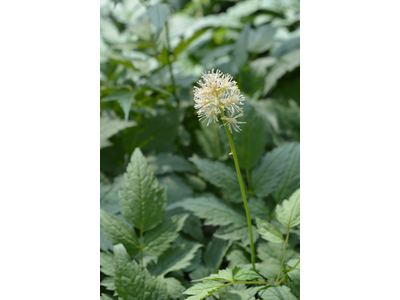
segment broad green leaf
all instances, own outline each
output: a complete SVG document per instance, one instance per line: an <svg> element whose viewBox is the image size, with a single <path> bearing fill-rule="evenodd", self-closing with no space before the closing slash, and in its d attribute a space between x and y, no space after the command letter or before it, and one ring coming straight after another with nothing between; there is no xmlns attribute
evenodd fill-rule
<svg viewBox="0 0 400 300"><path fill-rule="evenodd" d="M199 37L204 33L209 30L208 27L207 29L203 29L195 33L194 35L187 39L180 42L174 50L174 56L175 58L193 42L193 41Z"/></svg>
<svg viewBox="0 0 400 300"><path fill-rule="evenodd" d="M208 244L205 250L204 257L205 266L215 272L217 271L221 264L222 260L231 244L231 242L232 241L219 239L215 237L214 236Z"/></svg>
<svg viewBox="0 0 400 300"><path fill-rule="evenodd" d="M200 122L201 130L196 130L195 133L197 141L201 147L205 154L207 158L212 159L217 159L221 161L226 160L230 151L230 147L226 135L224 128L220 128L216 124L212 124L208 126L204 123Z"/></svg>
<svg viewBox="0 0 400 300"><path fill-rule="evenodd" d="M231 251L227 254L226 258L229 263L228 268L233 268L236 266L244 264L249 264L251 260L249 254L241 248L236 248L238 249L230 250Z"/></svg>
<svg viewBox="0 0 400 300"><path fill-rule="evenodd" d="M271 287L261 291L258 293L261 298L261 299L270 300L297 300L297 298L291 293L289 288L285 286L281 286L277 287Z"/></svg>
<svg viewBox="0 0 400 300"><path fill-rule="evenodd" d="M108 290L114 291L115 289L114 278L112 277L108 277L104 278L101 282L100 285L104 286Z"/></svg>
<svg viewBox="0 0 400 300"><path fill-rule="evenodd" d="M288 72L293 71L297 67L299 67L300 63L300 50L295 50L289 53L288 53L281 57L275 65L269 69L265 78L265 85L263 93L264 96L268 94L276 84L279 79Z"/></svg>
<svg viewBox="0 0 400 300"><path fill-rule="evenodd" d="M276 187L273 195L276 201L279 203L284 199L286 199L292 195L300 186L300 144L294 144L293 148L290 154L290 157L287 157L288 160L285 166L285 168L280 181Z"/></svg>
<svg viewBox="0 0 400 300"><path fill-rule="evenodd" d="M264 125L264 121L262 116L255 110L254 106L247 101L246 100L243 108L244 112L244 116L240 118L240 121L247 122L241 126L242 131L238 134L233 134L232 136L237 153L239 164L241 168L249 170L255 166L264 152L264 150L266 143L266 128Z"/></svg>
<svg viewBox="0 0 400 300"><path fill-rule="evenodd" d="M250 31L249 38L249 42L247 46L248 51L255 53L260 53L264 52L270 48L273 44L274 40L273 40L277 29L273 26L269 24L268 25L264 25L260 26L255 29Z"/></svg>
<svg viewBox="0 0 400 300"><path fill-rule="evenodd" d="M282 204L283 205L278 205L276 208L276 216L279 221L284 225L289 228L297 225L300 224L300 189L296 190L289 199L290 200L284 200Z"/></svg>
<svg viewBox="0 0 400 300"><path fill-rule="evenodd" d="M114 255L108 252L107 253L101 252L100 253L100 271L109 276L114 276Z"/></svg>
<svg viewBox="0 0 400 300"><path fill-rule="evenodd" d="M193 282L199 281L214 280L221 280L231 282L234 280L234 275L233 277L232 269L230 269L226 268L228 269L219 270L217 274L212 274L209 276L197 280L193 280Z"/></svg>
<svg viewBox="0 0 400 300"><path fill-rule="evenodd" d="M184 158L180 156L174 155L170 153L160 153L156 156L148 156L147 159L155 175L159 175L174 172L194 172L195 168Z"/></svg>
<svg viewBox="0 0 400 300"><path fill-rule="evenodd" d="M223 284L216 281L213 281L209 280L211 281L206 281L202 283L197 284L182 293L184 294L191 295L195 295L190 297L186 298L186 300L201 300L205 298L218 290L223 287Z"/></svg>
<svg viewBox="0 0 400 300"><path fill-rule="evenodd" d="M101 250L107 252L105 251L113 250L113 243L108 239L107 238L102 227L100 225L100 248Z"/></svg>
<svg viewBox="0 0 400 300"><path fill-rule="evenodd" d="M127 167L127 171L124 176L123 190L119 193L121 212L126 220L137 228L144 232L157 226L162 219L166 202L166 197L165 190L160 189L158 183L151 170L145 158L139 148L136 148Z"/></svg>
<svg viewBox="0 0 400 300"><path fill-rule="evenodd" d="M180 270L188 266L195 255L196 251L202 246L200 244L194 243L188 244L182 244L182 245L170 248L165 252L158 258L157 265L153 262L149 263L147 267L150 273L154 276L161 276L166 274L172 271Z"/></svg>
<svg viewBox="0 0 400 300"><path fill-rule="evenodd" d="M168 206L167 210L176 208L177 207L181 207L185 209L193 212L193 214L202 219L205 219L205 225L211 225L215 226L222 225L237 224L246 226L247 222L244 212L237 210L230 206L225 202L213 196L207 196L209 197L189 198L184 200L173 204Z"/></svg>
<svg viewBox="0 0 400 300"><path fill-rule="evenodd" d="M248 202L249 210L251 218L254 219L257 217L263 219L267 218L270 214L270 210L266 204L266 201L263 200L258 198L253 197L249 197Z"/></svg>
<svg viewBox="0 0 400 300"><path fill-rule="evenodd" d="M269 263L271 262L264 262L259 264L258 264L257 268L256 266L258 272L267 279L268 279L269 282L275 282L280 270L280 264L274 263L276 262Z"/></svg>
<svg viewBox="0 0 400 300"><path fill-rule="evenodd" d="M228 240L237 241L241 241L244 246L250 245L250 237L247 223L242 222L244 223L239 223L220 227L213 235L221 239ZM253 224L252 226L253 240L254 243L258 240L259 236L256 228Z"/></svg>
<svg viewBox="0 0 400 300"><path fill-rule="evenodd" d="M289 143L282 146L275 148L271 151L266 153L263 157L260 163L251 173L251 180L254 192L259 197L264 197L269 195L275 191L278 185L284 188L284 182L291 179L296 172L295 168L296 166L290 163L296 155L297 148L297 144L293 143Z"/></svg>
<svg viewBox="0 0 400 300"><path fill-rule="evenodd" d="M178 176L174 174L170 174L168 175L160 176L157 178L161 187L166 187L167 199L168 204L174 203L183 199L186 198L193 196L193 191L191 187L187 184Z"/></svg>
<svg viewBox="0 0 400 300"><path fill-rule="evenodd" d="M182 230L184 233L188 234L193 237L196 241L202 242L204 241L204 237L202 229L202 225L200 219L194 215L190 215L186 220Z"/></svg>
<svg viewBox="0 0 400 300"><path fill-rule="evenodd" d="M177 134L177 130L181 120L179 118L181 113L178 111L173 111L163 114L160 113L155 116L145 119L139 123L139 126L129 129L125 131L125 146L128 152L133 151L135 147L139 147L144 151L165 151L166 147L172 144Z"/></svg>
<svg viewBox="0 0 400 300"><path fill-rule="evenodd" d="M266 263L272 265L280 266L282 260L284 248L284 243L259 243L256 253L259 258ZM299 254L294 251L295 250L289 248L289 245L286 250L285 258L284 261L287 262L292 259L297 259L299 258Z"/></svg>
<svg viewBox="0 0 400 300"><path fill-rule="evenodd" d="M122 243L130 254L133 256L137 254L140 248L138 239L134 230L134 229L125 224L124 221L115 216L114 216L107 212L101 209L101 217L100 221L106 235L109 240L116 244Z"/></svg>
<svg viewBox="0 0 400 300"><path fill-rule="evenodd" d="M247 46L250 32L251 24L247 23L243 29L240 35L236 41L234 50L233 55L233 61L232 61L238 69L242 68L246 63L248 59Z"/></svg>
<svg viewBox="0 0 400 300"><path fill-rule="evenodd" d="M113 183L106 183L100 182L100 208L114 215L120 212L120 208L118 195L118 191L122 188L123 180L123 176L116 176L118 177L114 178Z"/></svg>
<svg viewBox="0 0 400 300"><path fill-rule="evenodd" d="M119 117L112 118L104 114L100 119L100 149L110 146L112 146L112 144L108 139L112 136L119 132L119 131L129 127L136 126L137 124L136 122L132 121L124 121L118 118Z"/></svg>
<svg viewBox="0 0 400 300"><path fill-rule="evenodd" d="M237 175L233 168L230 167L221 162L213 161L208 159L194 158L190 158L188 159L197 165L201 172L201 176L214 185L221 188L223 193L228 196L230 200L237 203L241 203L242 199L241 192Z"/></svg>
<svg viewBox="0 0 400 300"><path fill-rule="evenodd" d="M225 298L223 299L230 300L255 300L255 298L253 297L248 297L250 296L246 293L241 291L230 291L225 294Z"/></svg>
<svg viewBox="0 0 400 300"><path fill-rule="evenodd" d="M136 91L135 90L127 89L122 89L114 92L102 99L100 100L103 102L117 100L121 107L124 113L125 121L127 121L129 117L129 114L134 97L136 93Z"/></svg>
<svg viewBox="0 0 400 300"><path fill-rule="evenodd" d="M150 19L156 28L157 32L157 36L160 33L164 26L167 20L170 13L170 9L168 4L163 3L159 3L152 6L151 6L147 9Z"/></svg>
<svg viewBox="0 0 400 300"><path fill-rule="evenodd" d="M172 277L168 277L170 278L163 278L162 280L166 286L167 292L170 298L171 297L173 299L182 299L183 297L182 293L185 291L185 287L183 286L181 282L176 279Z"/></svg>
<svg viewBox="0 0 400 300"><path fill-rule="evenodd" d="M239 267L235 267L232 272L233 273L233 277L235 281L249 281L254 280L260 278L260 277L256 272L252 270Z"/></svg>
<svg viewBox="0 0 400 300"><path fill-rule="evenodd" d="M287 272L288 280L287 285L288 285L294 295L299 298L300 296L300 270L296 268L296 269L288 273Z"/></svg>
<svg viewBox="0 0 400 300"><path fill-rule="evenodd" d="M100 300L118 300L118 297L114 297L107 294L104 294L104 292L100 298Z"/></svg>
<svg viewBox="0 0 400 300"><path fill-rule="evenodd" d="M131 260L124 247L120 244L114 246L114 263L115 275L114 279L116 290L119 296L124 299L135 300L163 300L167 291L164 283L158 278L153 279L146 269L142 269L136 262Z"/></svg>
<svg viewBox="0 0 400 300"><path fill-rule="evenodd" d="M181 230L186 219L189 215L185 215L173 216L170 220L164 221L155 228L149 231L144 235L143 242L143 250L150 255L159 256L166 250L170 247L170 243L174 241L178 236L178 232Z"/></svg>
<svg viewBox="0 0 400 300"><path fill-rule="evenodd" d="M258 218L256 218L257 226L257 230L261 237L264 239L273 243L283 243L284 239L282 234L279 229L267 222Z"/></svg>

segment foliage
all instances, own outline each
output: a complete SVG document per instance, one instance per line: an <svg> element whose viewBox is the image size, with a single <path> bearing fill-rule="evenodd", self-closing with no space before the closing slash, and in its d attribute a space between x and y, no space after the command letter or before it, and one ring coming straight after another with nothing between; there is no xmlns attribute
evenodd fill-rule
<svg viewBox="0 0 400 300"><path fill-rule="evenodd" d="M300 299L300 268L299 259L300 237L300 95L299 91L300 65L299 55L300 25L298 0L272 1L250 0L246 1L126 0L101 0L100 69L100 245L101 299L282 299L287 300ZM216 68L234 77L245 99L240 133L232 135L245 184L256 252L256 271L252 270L249 232L238 179L224 127L199 122L193 104L193 88L203 72Z"/></svg>

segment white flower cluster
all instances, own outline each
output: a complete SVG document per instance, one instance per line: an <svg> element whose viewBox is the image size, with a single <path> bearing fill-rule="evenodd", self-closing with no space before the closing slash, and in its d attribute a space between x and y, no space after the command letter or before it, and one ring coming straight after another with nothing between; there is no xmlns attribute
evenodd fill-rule
<svg viewBox="0 0 400 300"><path fill-rule="evenodd" d="M241 130L238 124L242 124L246 123L237 121L237 118L243 116L243 110L237 105L242 105L245 98L241 95L236 82L232 80L233 78L228 74L224 74L218 70L214 73L214 69L209 73L204 72L202 76L203 82L201 80L197 83L202 87L194 87L194 98L195 104L194 106L197 111L200 120L205 121L207 120L207 127L212 121L219 122L218 117L219 114L223 115L220 119L227 121L222 125L227 125L232 134L232 129L238 132ZM230 113L229 117L225 116L225 111ZM236 110L237 116L234 116Z"/></svg>

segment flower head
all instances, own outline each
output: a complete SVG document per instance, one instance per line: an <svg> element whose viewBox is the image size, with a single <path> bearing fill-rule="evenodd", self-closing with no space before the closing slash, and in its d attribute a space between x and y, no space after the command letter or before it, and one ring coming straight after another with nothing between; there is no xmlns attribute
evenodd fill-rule
<svg viewBox="0 0 400 300"><path fill-rule="evenodd" d="M229 74L224 74L218 69L214 74L214 69L209 73L204 72L202 76L203 82L201 79L198 83L201 87L194 87L194 98L195 104L194 106L197 111L199 118L203 122L207 120L207 127L212 121L219 122L218 115L222 115L221 120L225 121L223 125L227 126L232 133L232 128L239 133L240 129L237 124L242 124L246 122L239 122L235 119L243 115L243 110L238 105L242 105L245 98L240 94L240 90L238 89L237 84ZM225 117L225 111L230 113L230 118ZM237 116L233 117L235 110L238 114Z"/></svg>

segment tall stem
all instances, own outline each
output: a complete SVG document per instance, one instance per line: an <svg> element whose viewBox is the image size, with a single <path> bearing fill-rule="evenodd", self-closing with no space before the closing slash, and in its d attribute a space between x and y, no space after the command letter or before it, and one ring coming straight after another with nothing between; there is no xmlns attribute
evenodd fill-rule
<svg viewBox="0 0 400 300"><path fill-rule="evenodd" d="M235 164L235 166L238 178L242 196L245 208L248 226L250 238L251 254L251 258L254 272L255 270L256 272L255 263L255 253L253 240L252 227L251 219L248 206L246 195L244 187L243 180L241 175L240 168L238 160L237 155L232 138L232 137L225 120L222 120L228 137L231 149L231 153L233 156ZM224 113L222 109L221 112L222 118L224 115Z"/></svg>
<svg viewBox="0 0 400 300"><path fill-rule="evenodd" d="M287 233L286 240L285 238L284 250L282 259L280 269L278 275L276 279L276 283L277 281L278 283L280 276L283 266L286 252L289 236L290 232L290 228L289 226Z"/></svg>

